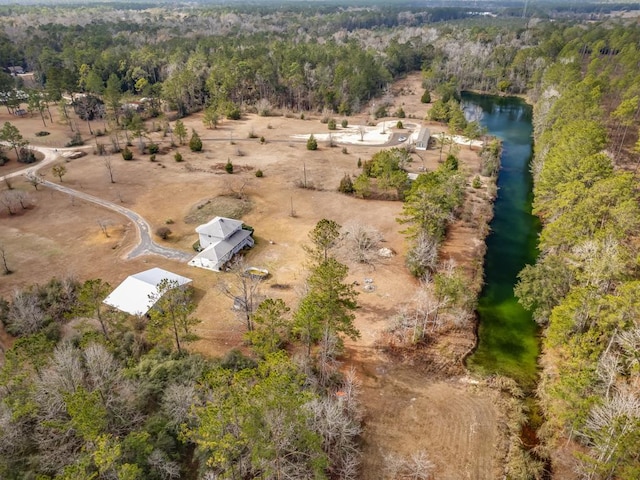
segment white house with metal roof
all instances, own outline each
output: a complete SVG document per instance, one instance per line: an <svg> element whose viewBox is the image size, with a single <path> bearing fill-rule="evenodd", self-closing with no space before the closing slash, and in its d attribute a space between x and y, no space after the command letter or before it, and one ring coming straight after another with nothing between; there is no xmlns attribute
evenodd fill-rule
<svg viewBox="0 0 640 480"><path fill-rule="evenodd" d="M216 271L220 271L224 264L231 260L233 256L244 248L250 248L254 246L254 241L251 235L251 232L242 228L243 223L241 221L224 217L215 217L211 221L196 228L196 231L199 235L200 246L203 250L191 260L189 261L189 265Z"/></svg>
<svg viewBox="0 0 640 480"><path fill-rule="evenodd" d="M163 280L174 282L180 287L189 284L193 280L157 267L156 267L128 277L102 302L124 312L134 315L145 315L154 305L161 296L158 287Z"/></svg>

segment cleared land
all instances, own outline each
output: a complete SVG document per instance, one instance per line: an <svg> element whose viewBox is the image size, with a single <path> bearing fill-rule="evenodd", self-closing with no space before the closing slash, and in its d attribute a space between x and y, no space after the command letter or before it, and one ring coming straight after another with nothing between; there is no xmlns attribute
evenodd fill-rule
<svg viewBox="0 0 640 480"><path fill-rule="evenodd" d="M272 275L262 288L265 295L280 297L294 307L306 275L304 245L308 233L321 218L330 218L343 225L354 222L373 227L382 233L385 245L397 254L382 260L374 268L350 263L350 281L358 281L360 292L356 323L362 334L360 341L347 343L349 363L355 367L362 381L365 416L363 479L380 478L385 453L408 454L423 449L435 465L435 478L494 478L499 467L500 419L492 393L466 381L459 363L432 368L440 358L460 358L474 342L472 329L450 333L427 352L405 360L387 356L380 350L380 339L401 305L408 302L420 285L404 268L405 243L396 219L402 208L401 202L356 199L335 192L344 174L358 175L357 160L368 160L382 146L354 140L332 149L320 135L329 132L318 116L308 116L304 119L249 115L239 121L224 121L216 130L205 129L200 114L183 119L188 130L197 129L204 143L203 153L191 153L186 145L178 148L186 161L177 164L169 139L154 131L155 124L149 121L150 137L164 148L155 161L136 152L134 160L126 163L119 154L108 157L95 156L91 145L87 156L66 162L65 186L120 204L140 214L150 223L152 230L165 225L173 231L167 242L155 237L156 242L191 253L196 237L194 226L216 214L244 213L242 220L255 228L257 245L247 256L247 264L268 269ZM157 265L193 279L197 294L200 339L192 348L210 355L221 355L233 347L242 347L243 323L235 318L230 300L215 287L226 276L153 255L126 261L126 255L137 243L136 229L122 215L44 187L37 190L19 177L11 185L28 192L33 207L11 216L0 211L0 244L4 245L12 275L0 277L0 296L10 296L15 288L71 274L81 280L100 277L115 286L128 275ZM469 194L466 210L468 218L452 225L442 254L473 271L481 264L481 227L473 223L473 213L487 205L489 195L484 188ZM32 144L58 148L64 146L72 132L58 122L44 127L39 117L16 118L2 111L0 122L11 121ZM395 107L402 106L408 117L404 123L420 124L428 108L420 102L420 75L413 75L393 86ZM440 151L430 150L414 156L410 171L437 168ZM479 169L477 152L461 145L459 152L463 168L475 176ZM304 136L313 133L319 136L319 151L307 151ZM13 161L0 168L0 176L22 166ZM352 126L366 122L365 113L347 118ZM384 127L404 136L408 131L393 128L397 119L389 119ZM105 161L111 159L115 183L111 183ZM48 180L57 181L48 165L41 172ZM374 292L363 290L365 277L373 280ZM90 139L86 122L77 121L85 139ZM231 176L223 168L229 159L235 167ZM35 137L39 130L52 132L48 137ZM306 173L308 189L298 188ZM443 129L438 125L429 125L434 135ZM107 136L89 140L109 144ZM93 130L105 128L101 122L94 123ZM264 178L254 176L257 169L263 170Z"/></svg>

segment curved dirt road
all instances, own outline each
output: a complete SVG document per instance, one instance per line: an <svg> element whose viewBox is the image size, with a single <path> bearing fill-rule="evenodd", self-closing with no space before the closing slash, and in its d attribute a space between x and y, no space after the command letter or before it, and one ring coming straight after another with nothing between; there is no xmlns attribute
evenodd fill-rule
<svg viewBox="0 0 640 480"><path fill-rule="evenodd" d="M152 238L150 225L142 216L131 210L111 202L44 179L36 175L37 171L47 165L59 159L59 149L31 146L31 148L43 154L45 158L36 165L17 171L2 177L0 179L16 177L22 175L29 179L37 178L39 184L114 211L128 218L136 227L138 234L138 244L128 253L127 258L131 259L142 255L153 254L174 260L187 262L193 255L188 252L164 247L155 243ZM78 149L60 149L61 151Z"/></svg>

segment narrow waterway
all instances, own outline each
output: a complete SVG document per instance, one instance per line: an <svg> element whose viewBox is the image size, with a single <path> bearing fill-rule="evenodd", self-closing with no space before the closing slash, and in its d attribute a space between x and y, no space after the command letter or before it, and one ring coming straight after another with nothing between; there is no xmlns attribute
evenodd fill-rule
<svg viewBox="0 0 640 480"><path fill-rule="evenodd" d="M532 108L520 99L471 94L463 94L463 106L468 115L479 117L480 123L487 128L489 134L501 138L503 146L498 184L498 196L494 206L494 217L491 223L491 232L487 239L487 251L484 264L485 284L478 303L479 327L478 331L479 341L477 349L466 361L469 368L484 374L502 374L515 378L526 390L535 386L539 348L537 327L530 314L521 307L514 296L513 288L517 280L517 275L524 266L535 262L539 222L531 213L532 191L532 178L529 169L532 152Z"/></svg>

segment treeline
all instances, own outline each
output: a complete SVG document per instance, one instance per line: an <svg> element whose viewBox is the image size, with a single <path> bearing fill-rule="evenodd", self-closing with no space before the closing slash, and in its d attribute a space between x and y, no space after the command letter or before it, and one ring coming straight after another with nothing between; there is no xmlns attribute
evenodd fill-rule
<svg viewBox="0 0 640 480"><path fill-rule="evenodd" d="M75 19L65 16L65 10L57 8L44 12L52 17L47 24L25 14L3 18L4 35L0 35L0 67L19 65L35 72L37 80L53 101L58 100L63 92L82 92L101 96L110 89L125 96L161 99L182 115L210 106L223 115L236 109L254 106L258 101L269 102L273 107L301 111L328 108L343 114L357 112L367 101L383 92L394 78L421 68L425 73L425 88L435 91L445 86L448 91L476 89L488 92L524 93L539 84L541 72L577 33L560 24L527 22L516 19L472 19L434 24L437 9L428 12L408 7L338 9L318 6L314 13L293 6L289 9L249 8L239 6L188 9L166 8L161 14L145 10L123 11L102 6L74 11ZM2 78L0 91L11 89L10 78Z"/></svg>
<svg viewBox="0 0 640 480"><path fill-rule="evenodd" d="M348 269L333 257L333 249L341 227L330 220L322 220L310 234L308 287L294 313L282 300L259 295L259 279L248 277L242 268L232 275L234 298L242 300L241 321L246 322L247 354L234 350L221 359L204 358L185 349L188 342L195 340L198 322L191 291L165 281L160 283L156 304L147 317L134 317L107 307L101 302L112 289L102 280L55 280L20 290L7 300L0 299L0 318L8 332L17 337L0 370L0 476L6 480L30 478L63 480L92 479L164 480L182 478L205 479L276 478L357 479L360 451L356 439L362 429L357 380L351 373L341 374L338 360L343 351L342 336L354 338L360 335L353 325L356 291L345 280Z"/></svg>
<svg viewBox="0 0 640 480"><path fill-rule="evenodd" d="M640 229L640 212L636 175L620 165L620 152L630 148L637 137L640 92L636 80L639 55L635 43L640 33L637 28L624 29L593 27L586 30L568 29L560 33L566 42L557 61L546 70L535 109L534 212L542 218L544 224L539 243L540 255L535 265L527 266L520 274L515 294L543 328L542 368L538 395L546 421L539 433L545 445L540 451L554 459L554 449L570 440L580 444L576 469L581 479L639 478L638 443L640 439L640 374L638 359L640 348L640 285L638 279L637 240Z"/></svg>

